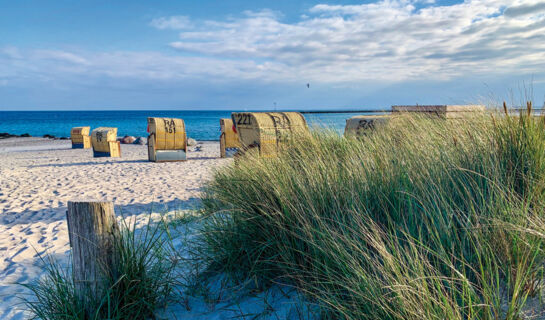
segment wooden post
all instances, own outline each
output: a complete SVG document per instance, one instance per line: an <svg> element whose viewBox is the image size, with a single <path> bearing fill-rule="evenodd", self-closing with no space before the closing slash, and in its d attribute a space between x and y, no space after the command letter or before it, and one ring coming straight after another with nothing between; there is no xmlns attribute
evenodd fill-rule
<svg viewBox="0 0 545 320"><path fill-rule="evenodd" d="M115 241L119 234L119 228L117 224L112 202L88 201L69 201L68 206L67 217L69 236L73 260L73 273L76 292L84 302L88 313L92 311L96 301L102 297L106 288L105 281L108 277L116 275L115 264L116 259L115 248Z"/></svg>

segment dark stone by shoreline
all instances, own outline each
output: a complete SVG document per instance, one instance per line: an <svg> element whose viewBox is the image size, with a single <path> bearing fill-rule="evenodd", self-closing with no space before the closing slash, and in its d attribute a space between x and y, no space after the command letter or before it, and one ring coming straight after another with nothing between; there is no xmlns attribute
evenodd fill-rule
<svg viewBox="0 0 545 320"><path fill-rule="evenodd" d="M32 137L30 134L26 133L20 134L22 135L13 134L5 132L0 132L0 139L15 138L21 138ZM46 134L42 136L44 138L56 140L69 140L69 138L67 137L55 137L54 135Z"/></svg>
<svg viewBox="0 0 545 320"><path fill-rule="evenodd" d="M12 138L17 137L32 137L27 133L26 133L19 135L12 134L4 132L3 132L1 133L0 134L0 139Z"/></svg>

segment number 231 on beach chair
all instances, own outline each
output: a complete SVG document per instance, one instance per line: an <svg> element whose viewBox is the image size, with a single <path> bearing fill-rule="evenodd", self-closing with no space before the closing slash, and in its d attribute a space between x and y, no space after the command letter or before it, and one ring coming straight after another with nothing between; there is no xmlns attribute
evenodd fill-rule
<svg viewBox="0 0 545 320"><path fill-rule="evenodd" d="M92 145L94 157L121 157L121 152L120 143L117 139L117 128L107 127L100 127L93 130L91 136Z"/></svg>
<svg viewBox="0 0 545 320"><path fill-rule="evenodd" d="M149 161L156 162L179 161L185 161L187 152L187 138L185 124L182 119L170 118L154 118L150 117L148 120L148 130L149 134L148 139L148 155Z"/></svg>

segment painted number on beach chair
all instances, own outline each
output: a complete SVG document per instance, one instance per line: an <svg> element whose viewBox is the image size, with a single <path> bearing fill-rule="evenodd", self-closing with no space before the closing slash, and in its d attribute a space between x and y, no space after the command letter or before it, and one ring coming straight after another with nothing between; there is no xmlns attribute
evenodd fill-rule
<svg viewBox="0 0 545 320"><path fill-rule="evenodd" d="M101 142L103 137L102 131L101 133L100 131L96 133L96 136L97 142Z"/></svg>
<svg viewBox="0 0 545 320"><path fill-rule="evenodd" d="M364 119L359 121L358 129L373 129L375 127L374 120L368 120Z"/></svg>
<svg viewBox="0 0 545 320"><path fill-rule="evenodd" d="M236 117L238 118L236 123L238 124L236 125L251 125L251 118L250 114L237 114Z"/></svg>
<svg viewBox="0 0 545 320"><path fill-rule="evenodd" d="M176 133L176 128L175 124L174 119L168 120L170 119L164 119L164 124L165 132L168 133Z"/></svg>

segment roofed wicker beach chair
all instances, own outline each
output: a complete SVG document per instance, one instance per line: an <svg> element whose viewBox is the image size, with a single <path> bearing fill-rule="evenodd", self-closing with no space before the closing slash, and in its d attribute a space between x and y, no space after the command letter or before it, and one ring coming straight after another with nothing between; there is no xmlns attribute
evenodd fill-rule
<svg viewBox="0 0 545 320"><path fill-rule="evenodd" d="M240 150L241 145L239 139L238 134L235 132L232 119L224 118L226 119L220 119L220 127L221 131L220 140L220 154L222 158L230 157L234 157L236 153Z"/></svg>
<svg viewBox="0 0 545 320"><path fill-rule="evenodd" d="M93 130L91 134L91 138L94 157L121 157L121 150L120 143L117 139L117 128L111 127L100 127Z"/></svg>
<svg viewBox="0 0 545 320"><path fill-rule="evenodd" d="M170 118L162 118L150 117L148 120L148 130L149 134L148 139L148 155L149 161L156 162L162 162L183 161L187 160L187 138L185 124L182 119Z"/></svg>
<svg viewBox="0 0 545 320"><path fill-rule="evenodd" d="M265 157L275 157L282 146L293 137L298 134L304 134L309 132L307 123L303 115L297 112L240 112L236 113L232 113L232 119L241 144L241 148L245 153L254 150L258 151L260 156Z"/></svg>
<svg viewBox="0 0 545 320"><path fill-rule="evenodd" d="M71 129L70 136L72 144L72 149L86 149L91 148L91 146L90 127L88 126L84 126L80 127L75 127Z"/></svg>

